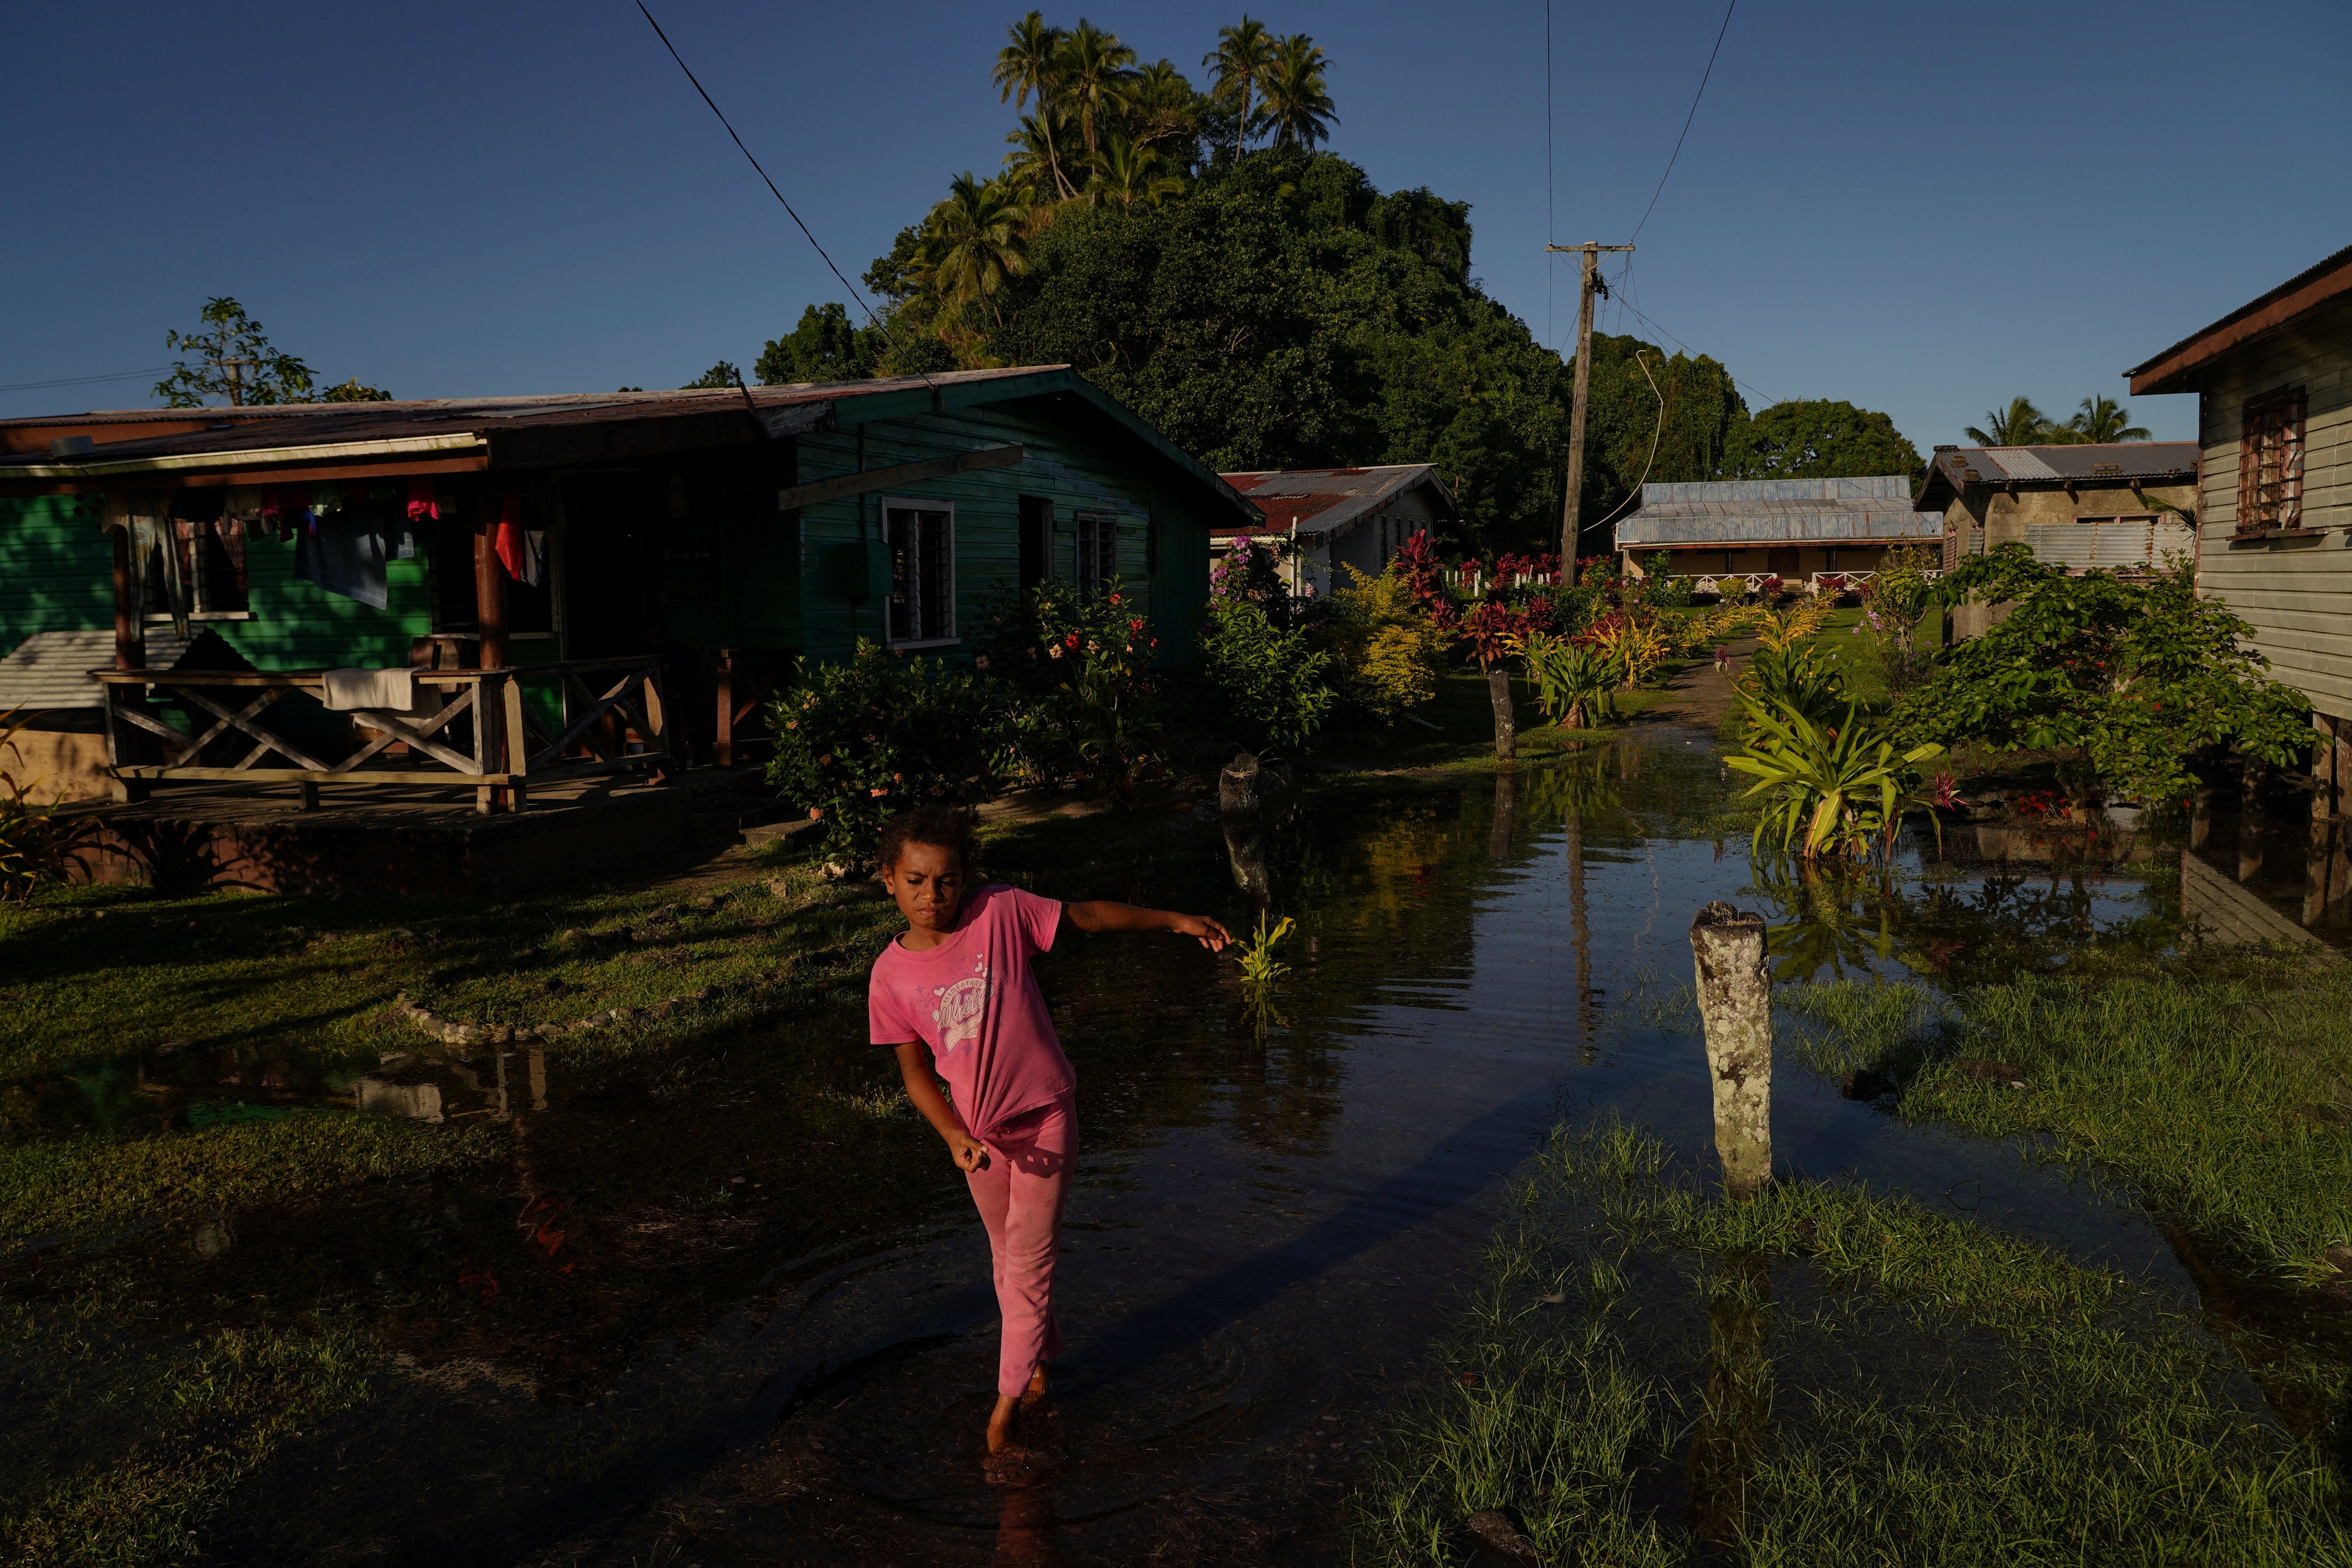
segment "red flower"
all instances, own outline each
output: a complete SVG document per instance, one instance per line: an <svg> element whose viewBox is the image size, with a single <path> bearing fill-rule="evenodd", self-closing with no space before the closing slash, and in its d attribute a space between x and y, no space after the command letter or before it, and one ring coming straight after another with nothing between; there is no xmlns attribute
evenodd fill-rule
<svg viewBox="0 0 2352 1568"><path fill-rule="evenodd" d="M1080 637L1074 633L1067 636L1065 639L1065 647L1072 648L1076 647L1079 645Z"/></svg>
<svg viewBox="0 0 2352 1568"><path fill-rule="evenodd" d="M811 820L821 819L824 814L821 808L811 807L808 814Z"/></svg>

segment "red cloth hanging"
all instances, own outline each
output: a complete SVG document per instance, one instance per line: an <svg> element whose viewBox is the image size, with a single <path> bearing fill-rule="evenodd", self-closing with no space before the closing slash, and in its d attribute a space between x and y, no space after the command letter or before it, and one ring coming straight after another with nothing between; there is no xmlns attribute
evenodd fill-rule
<svg viewBox="0 0 2352 1568"><path fill-rule="evenodd" d="M429 521L439 521L441 516L433 480L425 477L412 477L407 483L406 516L412 524Z"/></svg>
<svg viewBox="0 0 2352 1568"><path fill-rule="evenodd" d="M493 537L495 552L510 579L520 580L523 576L526 547L521 522L522 503L520 495L510 494L504 497Z"/></svg>

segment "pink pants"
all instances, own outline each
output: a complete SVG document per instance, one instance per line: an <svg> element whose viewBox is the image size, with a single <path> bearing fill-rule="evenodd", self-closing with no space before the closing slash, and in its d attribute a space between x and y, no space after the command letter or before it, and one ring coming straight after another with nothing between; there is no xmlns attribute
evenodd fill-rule
<svg viewBox="0 0 2352 1568"><path fill-rule="evenodd" d="M1077 1150L1073 1105L1065 1099L1016 1115L982 1140L992 1154L986 1168L967 1173L968 1184L990 1238L995 1289L1003 1319L998 1392L1008 1398L1023 1394L1039 1363L1060 1352L1062 1344L1051 1300L1060 1217Z"/></svg>

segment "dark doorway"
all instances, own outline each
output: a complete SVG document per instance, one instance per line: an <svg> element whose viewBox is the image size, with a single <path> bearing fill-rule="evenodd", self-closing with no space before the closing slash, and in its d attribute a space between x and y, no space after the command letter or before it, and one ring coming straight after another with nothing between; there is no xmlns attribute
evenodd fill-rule
<svg viewBox="0 0 2352 1568"><path fill-rule="evenodd" d="M562 481L566 533L563 541L565 616L570 658L594 658L648 651L659 639L661 567L657 552L665 527L662 491L654 477L634 472L574 476Z"/></svg>
<svg viewBox="0 0 2352 1568"><path fill-rule="evenodd" d="M1051 577L1051 537L1053 520L1053 503L1046 498L1022 495L1019 499L1019 585L1024 593Z"/></svg>

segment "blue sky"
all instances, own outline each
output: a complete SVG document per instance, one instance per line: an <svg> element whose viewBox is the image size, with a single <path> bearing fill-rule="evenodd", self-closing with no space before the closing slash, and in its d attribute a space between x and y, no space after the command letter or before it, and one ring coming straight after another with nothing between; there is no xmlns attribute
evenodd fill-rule
<svg viewBox="0 0 2352 1568"><path fill-rule="evenodd" d="M206 296L231 293L316 370L421 396L677 385L722 356L745 364L809 302L843 293L688 88L628 0L499 5L85 4L15 12L0 138L14 152L0 384L161 366L166 328L192 326ZM1726 362L1755 404L1789 396L1842 397L1887 411L1923 450L2017 393L2062 414L2090 392L2124 395L2119 372L2352 240L2352 8L2336 0L2047 6L1741 0L1679 163L1640 238L1625 298L1683 343ZM1622 239L1651 199L1724 14L1719 0L1553 0L1551 200L1547 231L1544 5L1265 3L1255 14L1324 45L1341 121L1331 144L1384 188L1422 185L1474 205L1474 274L1551 343L1573 327L1573 283L1544 240ZM851 279L963 169L993 170L1011 116L986 79L1015 6L876 2L847 6L660 0L655 13ZM1163 0L1087 5L1085 16L1190 71L1238 7ZM0 415L146 405L149 378L0 394ZM2193 397L2135 403L2159 437L2194 435ZM1604 306L1603 327L1655 333Z"/></svg>

